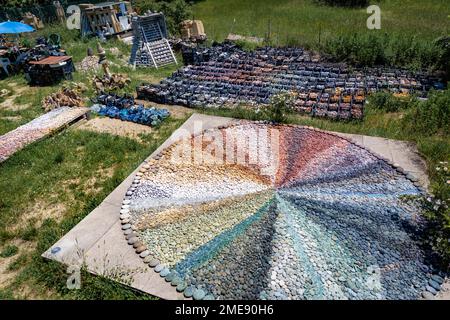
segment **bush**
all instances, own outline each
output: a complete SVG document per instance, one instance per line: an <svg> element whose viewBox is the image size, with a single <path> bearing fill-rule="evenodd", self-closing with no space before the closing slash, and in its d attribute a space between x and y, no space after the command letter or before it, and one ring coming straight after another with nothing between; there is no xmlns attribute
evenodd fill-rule
<svg viewBox="0 0 450 320"><path fill-rule="evenodd" d="M435 40L435 41L434 45L439 48L439 51L436 63L438 69L443 71L446 79L448 81L450 81L450 36L445 36L447 37L441 37Z"/></svg>
<svg viewBox="0 0 450 320"><path fill-rule="evenodd" d="M414 135L421 135L425 136L440 133L448 135L450 131L450 90L445 90L443 91L437 91L429 93L429 99L425 101L419 101L415 100L409 110L402 119L402 128Z"/></svg>
<svg viewBox="0 0 450 320"><path fill-rule="evenodd" d="M287 113L291 111L293 106L294 97L291 93L287 92L281 92L283 93L276 94L271 96L270 103L264 110L265 117L277 123L282 123L286 122L287 118Z"/></svg>
<svg viewBox="0 0 450 320"><path fill-rule="evenodd" d="M421 69L438 70L442 68L439 57L444 56L444 50L437 41L436 43L420 40L413 36L395 35L369 33L340 36L336 38L328 39L321 48L324 53L328 56L330 60L338 62L347 62L359 66L369 66L383 65L400 67L404 67L412 69Z"/></svg>
<svg viewBox="0 0 450 320"><path fill-rule="evenodd" d="M438 166L435 169L433 174L435 177L434 182L432 186L434 195L421 200L424 214L427 220L427 241L434 253L438 254L439 260L445 269L449 269L450 265L450 211L448 205L448 200L450 197L450 172L448 166L448 162L440 162Z"/></svg>
<svg viewBox="0 0 450 320"><path fill-rule="evenodd" d="M185 0L142 0L134 3L134 7L141 15L149 10L153 12L163 12L165 16L168 29L171 34L179 34L179 24L183 21L187 19L191 16L191 9Z"/></svg>
<svg viewBox="0 0 450 320"><path fill-rule="evenodd" d="M410 103L414 100L411 96L407 97L406 96L401 98L397 97L390 93L386 92L376 92L378 93L371 94L368 100L368 103L371 108L388 112L397 112L403 109L406 109L410 107Z"/></svg>

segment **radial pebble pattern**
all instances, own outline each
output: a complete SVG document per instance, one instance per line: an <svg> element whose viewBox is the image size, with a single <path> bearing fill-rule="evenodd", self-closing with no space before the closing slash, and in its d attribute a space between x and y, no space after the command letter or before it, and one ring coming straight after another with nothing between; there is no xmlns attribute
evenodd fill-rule
<svg viewBox="0 0 450 320"><path fill-rule="evenodd" d="M427 284L428 278L424 255L414 235L422 227L417 208L403 200L404 196L420 195L421 191L402 172L369 151L348 140L333 134L298 126L247 122L242 121L234 125L206 131L198 135L176 142L141 168L128 192L121 211L122 227L129 243L151 267L187 297L198 299L417 299Z"/></svg>

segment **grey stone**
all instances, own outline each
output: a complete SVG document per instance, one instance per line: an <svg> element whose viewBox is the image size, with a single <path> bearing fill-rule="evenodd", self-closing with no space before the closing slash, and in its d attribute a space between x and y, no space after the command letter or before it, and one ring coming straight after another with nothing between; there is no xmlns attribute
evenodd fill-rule
<svg viewBox="0 0 450 320"><path fill-rule="evenodd" d="M122 225L122 230L130 229L131 227L131 225L129 224L124 224L126 225Z"/></svg>
<svg viewBox="0 0 450 320"><path fill-rule="evenodd" d="M432 287L428 285L427 284L426 289L427 291L433 293L431 294L436 295L437 293L437 291Z"/></svg>
<svg viewBox="0 0 450 320"><path fill-rule="evenodd" d="M442 285L444 283L444 279L438 275L432 275L431 278L433 280L439 284Z"/></svg>
<svg viewBox="0 0 450 320"><path fill-rule="evenodd" d="M179 292L183 292L186 288L187 286L185 282L184 281L182 282L181 283L177 285L176 290Z"/></svg>
<svg viewBox="0 0 450 320"><path fill-rule="evenodd" d="M142 258L144 258L150 255L150 251L148 250L146 250L142 252L138 255Z"/></svg>
<svg viewBox="0 0 450 320"><path fill-rule="evenodd" d="M160 272L165 268L165 266L161 264L157 264L159 265L155 266L154 270L159 273Z"/></svg>
<svg viewBox="0 0 450 320"><path fill-rule="evenodd" d="M435 290L439 291L441 288L439 283L431 279L429 281L429 285L435 289Z"/></svg>
<svg viewBox="0 0 450 320"><path fill-rule="evenodd" d="M196 300L201 300L205 297L206 293L201 289L197 289L195 290L194 290L193 294L193 298Z"/></svg>
<svg viewBox="0 0 450 320"><path fill-rule="evenodd" d="M427 291L423 291L422 293L422 297L427 300L433 300L434 298L433 294L431 294L431 293Z"/></svg>
<svg viewBox="0 0 450 320"><path fill-rule="evenodd" d="M185 288L184 293L183 293L186 298L188 298L192 297L194 291L194 287L192 286L188 286L190 287Z"/></svg>
<svg viewBox="0 0 450 320"><path fill-rule="evenodd" d="M168 268L164 268L164 269L160 271L160 275L161 277L165 277L170 274L170 270Z"/></svg>
<svg viewBox="0 0 450 320"><path fill-rule="evenodd" d="M125 236L126 240L130 240L131 238L138 237L138 235L135 231L134 233L133 230L130 230L126 236L126 238Z"/></svg>
<svg viewBox="0 0 450 320"><path fill-rule="evenodd" d="M155 267L160 264L160 261L157 259L154 258L150 260L148 264L149 264L150 267Z"/></svg>
<svg viewBox="0 0 450 320"><path fill-rule="evenodd" d="M128 240L128 244L131 245L138 241L139 239L137 237L133 237L129 239Z"/></svg>

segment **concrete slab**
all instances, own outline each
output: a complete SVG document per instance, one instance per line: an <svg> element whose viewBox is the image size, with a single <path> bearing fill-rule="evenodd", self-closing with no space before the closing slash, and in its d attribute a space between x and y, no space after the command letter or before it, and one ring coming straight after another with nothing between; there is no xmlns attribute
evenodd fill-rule
<svg viewBox="0 0 450 320"><path fill-rule="evenodd" d="M373 152L387 159L403 168L408 173L418 178L420 185L427 189L429 185L429 181L427 173L426 161L420 156L414 143L409 142L383 138L353 134L337 133L338 135L349 138L358 143L368 148Z"/></svg>
<svg viewBox="0 0 450 320"><path fill-rule="evenodd" d="M144 263L127 243L124 238L119 218L119 212L126 190L131 184L138 169L137 167L105 200L76 226L44 253L43 257L57 261L67 265L80 265L84 263L88 270L95 274L106 276L149 294L165 299L185 299L174 288ZM423 161L412 146L405 142L360 135L337 133L340 135L349 138L388 159L400 165L422 180L427 183L426 171ZM153 157L165 148L181 138L193 134L199 133L204 130L234 123L239 120L229 118L210 116L199 114L194 114L179 128L153 153L145 161Z"/></svg>

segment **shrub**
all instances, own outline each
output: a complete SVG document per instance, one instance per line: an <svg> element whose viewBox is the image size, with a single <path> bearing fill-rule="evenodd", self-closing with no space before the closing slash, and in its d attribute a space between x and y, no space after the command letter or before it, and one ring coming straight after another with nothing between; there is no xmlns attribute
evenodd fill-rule
<svg viewBox="0 0 450 320"><path fill-rule="evenodd" d="M439 50L437 58L436 63L438 69L443 71L445 75L446 80L450 80L450 36L445 36L447 37L441 37L437 39L436 39L434 44Z"/></svg>
<svg viewBox="0 0 450 320"><path fill-rule="evenodd" d="M397 112L403 109L409 108L413 99L411 96L405 97L407 96L401 98L397 97L390 93L386 92L376 92L378 93L371 94L368 100L368 103L371 108L388 112Z"/></svg>
<svg viewBox="0 0 450 320"><path fill-rule="evenodd" d="M414 101L410 109L405 115L402 120L402 128L414 135L424 135L424 136L438 133L442 133L448 135L450 131L450 90L445 90L443 91L436 91L429 94L428 100L424 101Z"/></svg>
<svg viewBox="0 0 450 320"><path fill-rule="evenodd" d="M283 93L276 94L271 96L270 103L264 110L266 118L271 120L277 123L282 123L286 122L287 118L287 113L291 111L293 106L294 98L293 94L289 92L281 92Z"/></svg>
<svg viewBox="0 0 450 320"><path fill-rule="evenodd" d="M356 34L346 35L328 39L320 49L328 56L330 60L338 62L347 62L359 66L370 66L383 65L400 67L404 67L412 69L423 69L438 70L442 68L439 57L443 56L442 60L445 61L445 53L440 42L429 42L420 40L413 36L394 35L371 33L364 33Z"/></svg>
<svg viewBox="0 0 450 320"><path fill-rule="evenodd" d="M449 269L450 265L450 210L448 206L448 202L450 197L450 174L448 166L448 162L440 162L433 174L435 177L434 182L432 186L434 195L422 199L423 214L427 220L427 241L432 248L433 252L437 254L441 263L445 269Z"/></svg>
<svg viewBox="0 0 450 320"><path fill-rule="evenodd" d="M179 24L183 21L187 19L191 16L191 9L185 0L143 0L135 3L134 2L134 6L137 11L142 14L150 10L153 12L163 12L165 16L168 29L170 33L175 34L179 34Z"/></svg>

